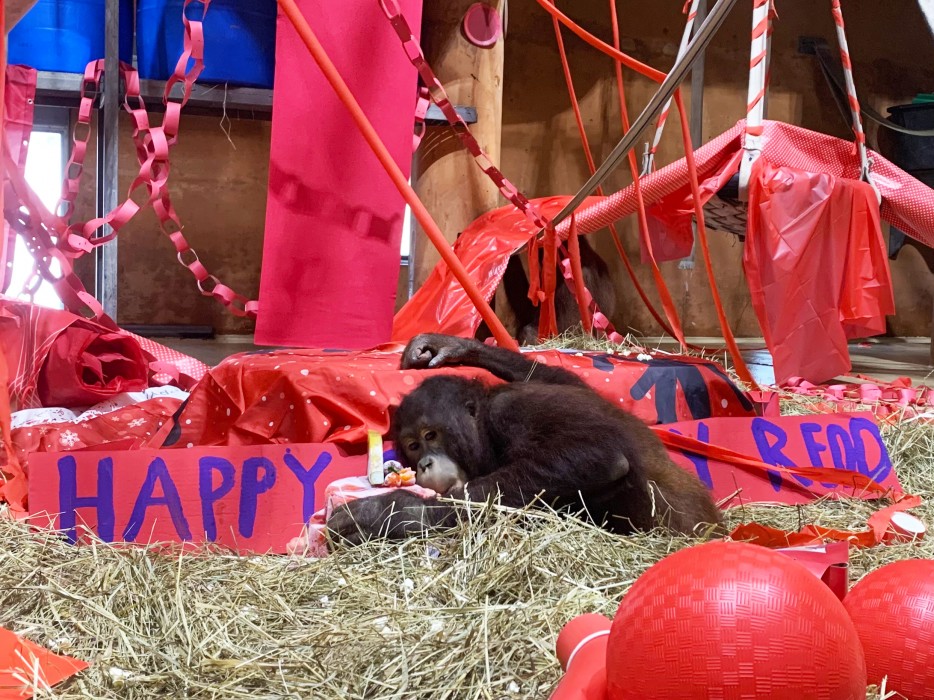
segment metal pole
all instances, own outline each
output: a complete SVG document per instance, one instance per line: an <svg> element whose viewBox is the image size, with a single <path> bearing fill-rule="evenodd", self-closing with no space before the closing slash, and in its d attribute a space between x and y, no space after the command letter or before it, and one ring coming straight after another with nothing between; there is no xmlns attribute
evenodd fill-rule
<svg viewBox="0 0 934 700"><path fill-rule="evenodd" d="M649 125L660 113L665 103L684 79L701 53L708 45L738 0L717 0L708 16L698 29L683 57L676 62L642 112L632 123L630 129L617 144L594 174L554 218L551 222L556 225L571 215L589 195L595 191L627 156L638 138Z"/></svg>
<svg viewBox="0 0 934 700"><path fill-rule="evenodd" d="M408 265L407 294L407 298L411 299L415 292L416 272L415 267L417 237L415 231L414 222L410 222L410 226L406 234L410 239L410 243L408 259Z"/></svg>
<svg viewBox="0 0 934 700"><path fill-rule="evenodd" d="M691 99L690 132L693 145L696 149L702 144L703 132L703 114L705 67L705 51L703 51L693 65L691 81ZM707 14L707 0L699 0L697 10L697 16L695 20L695 26L702 24Z"/></svg>
<svg viewBox="0 0 934 700"><path fill-rule="evenodd" d="M117 207L119 194L118 152L120 97L119 41L120 29L120 0L107 0L105 12L105 73L103 83L103 93L98 118L97 168L97 216L103 216ZM117 239L96 248L95 293L107 315L116 321L118 292ZM105 226L102 235L109 233L109 226Z"/></svg>
<svg viewBox="0 0 934 700"><path fill-rule="evenodd" d="M693 66L691 77L690 135L693 147L697 149L702 145L703 131L704 84L705 74L705 58L706 50L703 50ZM696 221L692 221L692 225L694 229L694 242L690 255L679 262L679 269L689 270L694 268L696 245ZM700 26L706 18L707 10L707 0L699 0L697 7L697 14L694 27Z"/></svg>

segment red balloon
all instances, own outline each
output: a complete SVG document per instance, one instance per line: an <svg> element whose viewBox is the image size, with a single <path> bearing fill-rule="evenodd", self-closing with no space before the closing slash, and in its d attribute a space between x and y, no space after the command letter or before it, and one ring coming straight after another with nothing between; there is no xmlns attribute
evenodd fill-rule
<svg viewBox="0 0 934 700"><path fill-rule="evenodd" d="M608 700L738 700L768 698L775 700L865 700L867 686L865 661L856 630L842 604L825 584L793 559L760 546L735 542L714 542L682 550L657 563L635 582L619 607L611 629L607 655Z"/></svg>
<svg viewBox="0 0 934 700"><path fill-rule="evenodd" d="M844 605L854 622L865 652L869 683L878 684L887 676L886 689L895 691L909 698L934 698L934 560L904 560L880 567L863 578L850 592L844 600Z"/></svg>

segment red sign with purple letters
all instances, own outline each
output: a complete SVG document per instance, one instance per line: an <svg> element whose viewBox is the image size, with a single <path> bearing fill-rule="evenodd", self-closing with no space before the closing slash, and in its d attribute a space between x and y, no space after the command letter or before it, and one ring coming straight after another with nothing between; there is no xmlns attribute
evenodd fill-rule
<svg viewBox="0 0 934 700"><path fill-rule="evenodd" d="M325 487L335 480L366 474L366 454L349 455L332 443L197 448L174 450L87 451L31 454L29 464L29 502L32 522L62 531L73 541L81 540L80 528L88 528L106 542L212 542L242 552L285 552L287 544L325 503ZM884 486L898 487L898 482L877 426L870 414L827 415L771 418L719 418L670 424L661 427L706 443L720 445L771 465L826 467L865 474ZM695 472L718 500L734 496L727 505L756 502L804 503L830 493L854 494L845 486L818 483L800 476L791 477L776 471L757 471L672 449L672 458L681 466Z"/></svg>

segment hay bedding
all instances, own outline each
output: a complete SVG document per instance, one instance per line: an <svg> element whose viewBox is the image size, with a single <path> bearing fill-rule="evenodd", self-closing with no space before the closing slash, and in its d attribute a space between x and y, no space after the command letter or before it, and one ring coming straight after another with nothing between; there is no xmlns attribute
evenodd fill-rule
<svg viewBox="0 0 934 700"><path fill-rule="evenodd" d="M481 700L507 698L547 698L561 674L553 653L555 637L567 619L586 611L613 615L621 597L644 570L668 554L695 541L656 533L620 539L587 524L539 512L473 506L458 531L398 544L375 543L338 552L325 560L309 561L276 557L237 558L218 551L190 555L97 545L77 548L4 519L0 523L0 624L51 649L93 662L91 668L40 697L79 698L252 698ZM926 499L916 512L928 523L934 523L934 428L916 420L885 428L884 436L905 489ZM789 528L803 522L862 529L873 507L860 501L816 503L802 508L755 506L729 512L731 525L748 519ZM908 557L934 557L934 538L919 543L852 551L851 582L884 563ZM788 412L808 411L806 399L787 402Z"/></svg>

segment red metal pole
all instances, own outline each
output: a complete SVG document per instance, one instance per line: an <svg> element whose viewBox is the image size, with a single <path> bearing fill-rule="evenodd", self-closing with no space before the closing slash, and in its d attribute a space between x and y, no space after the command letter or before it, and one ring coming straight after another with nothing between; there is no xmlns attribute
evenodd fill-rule
<svg viewBox="0 0 934 700"><path fill-rule="evenodd" d="M278 4L298 33L326 78L350 113L361 133L400 193L412 209L412 213L423 229L471 300L490 329L499 345L514 350L519 349L516 341L511 337L471 280L466 270L449 245L440 229L422 203L385 146L299 9L294 0L278 0Z"/></svg>

